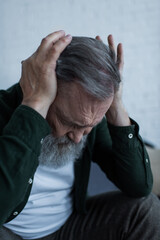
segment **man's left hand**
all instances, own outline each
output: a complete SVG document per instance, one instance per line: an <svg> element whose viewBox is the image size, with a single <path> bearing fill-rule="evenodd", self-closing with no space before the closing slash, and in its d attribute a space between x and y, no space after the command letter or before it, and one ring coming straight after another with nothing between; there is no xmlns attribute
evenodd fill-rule
<svg viewBox="0 0 160 240"><path fill-rule="evenodd" d="M122 81L119 85L119 87L118 91L114 93L114 97L111 105L109 109L106 113L106 116L109 123L116 126L127 126L131 125L131 123L127 113L124 107L122 100L122 83L123 85ZM123 47L121 42L117 46L117 51L114 44L114 40L112 35L110 35L108 36L108 40L109 48L110 48L113 53L114 51L115 60L114 58L115 63L118 67L121 78L122 80L122 75L124 63ZM101 39L98 35L96 38L97 40L101 40Z"/></svg>

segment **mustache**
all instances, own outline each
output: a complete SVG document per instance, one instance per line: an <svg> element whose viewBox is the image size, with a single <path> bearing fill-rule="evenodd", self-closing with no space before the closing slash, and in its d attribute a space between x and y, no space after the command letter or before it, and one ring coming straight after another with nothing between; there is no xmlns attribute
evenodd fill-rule
<svg viewBox="0 0 160 240"><path fill-rule="evenodd" d="M47 145L45 146L54 145L61 146L63 145L67 147L68 146L77 146L77 144L66 135L61 137L57 137L57 138L52 135L54 134L50 134L44 138L43 144ZM83 136L81 140L78 144L79 145L80 145L86 140L87 136L85 136L87 135Z"/></svg>
<svg viewBox="0 0 160 240"><path fill-rule="evenodd" d="M70 139L68 139L70 138L66 136L62 136L64 137L54 138L54 140L52 136L53 141L53 143L58 144L76 144Z"/></svg>
<svg viewBox="0 0 160 240"><path fill-rule="evenodd" d="M52 134L48 135L46 138L45 137L43 142L46 147L50 147L56 145L56 146L61 148L62 147L74 147L76 146L76 142L75 144L71 139L68 138L70 137L64 136L55 138L57 137L55 137Z"/></svg>

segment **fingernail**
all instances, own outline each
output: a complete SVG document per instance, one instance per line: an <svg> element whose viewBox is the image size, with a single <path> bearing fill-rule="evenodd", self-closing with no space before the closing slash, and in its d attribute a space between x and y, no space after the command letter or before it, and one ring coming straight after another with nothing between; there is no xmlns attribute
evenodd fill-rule
<svg viewBox="0 0 160 240"><path fill-rule="evenodd" d="M72 36L69 34L64 37L68 39L68 40L72 39Z"/></svg>

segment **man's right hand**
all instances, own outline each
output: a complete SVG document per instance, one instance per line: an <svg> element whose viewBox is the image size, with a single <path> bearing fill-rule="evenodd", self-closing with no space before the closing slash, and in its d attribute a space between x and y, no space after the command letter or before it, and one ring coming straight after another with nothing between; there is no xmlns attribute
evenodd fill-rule
<svg viewBox="0 0 160 240"><path fill-rule="evenodd" d="M58 31L48 35L48 36L43 39L39 47L35 53L30 57L24 61L22 61L22 75L20 80L20 84L23 93L23 97L22 104L28 106L32 108L38 112L45 118L47 114L49 108L51 104L54 100L56 96L57 90L57 82L55 68L56 70L56 62L62 52L67 46L71 42L72 38L70 35L65 36L65 31Z"/></svg>

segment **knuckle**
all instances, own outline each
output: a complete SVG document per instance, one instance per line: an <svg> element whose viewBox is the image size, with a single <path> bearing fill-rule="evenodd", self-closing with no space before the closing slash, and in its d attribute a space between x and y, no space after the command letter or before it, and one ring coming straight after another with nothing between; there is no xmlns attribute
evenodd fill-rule
<svg viewBox="0 0 160 240"><path fill-rule="evenodd" d="M53 47L50 51L48 55L48 58L46 58L50 61L52 61L52 63L56 61L60 54L59 50L55 47Z"/></svg>
<svg viewBox="0 0 160 240"><path fill-rule="evenodd" d="M68 40L65 38L61 38L61 42L64 44L68 43Z"/></svg>
<svg viewBox="0 0 160 240"><path fill-rule="evenodd" d="M42 45L46 44L48 42L48 38L46 37L42 39L41 44Z"/></svg>
<svg viewBox="0 0 160 240"><path fill-rule="evenodd" d="M57 54L58 52L58 50L54 45L50 51L50 54Z"/></svg>
<svg viewBox="0 0 160 240"><path fill-rule="evenodd" d="M21 63L22 68L23 70L27 68L28 64L28 58L27 60L23 60Z"/></svg>

